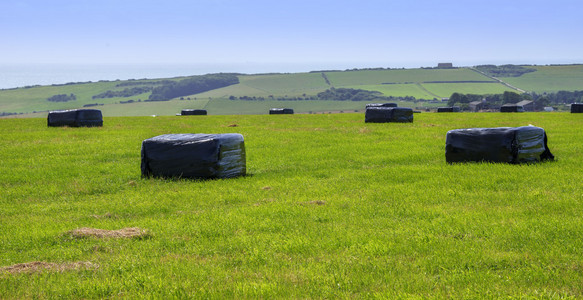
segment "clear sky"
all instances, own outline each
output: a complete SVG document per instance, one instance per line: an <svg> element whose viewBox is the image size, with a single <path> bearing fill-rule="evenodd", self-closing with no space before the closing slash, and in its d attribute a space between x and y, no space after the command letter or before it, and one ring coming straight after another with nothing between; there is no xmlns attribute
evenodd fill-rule
<svg viewBox="0 0 583 300"><path fill-rule="evenodd" d="M487 63L500 64L508 63L527 64L583 63L583 0L496 0L484 1L462 0L353 0L246 0L16 0L0 2L0 63L182 63L235 64L248 63L270 64L337 65L357 67L409 67L432 66L440 62L452 62L456 65L463 66Z"/></svg>

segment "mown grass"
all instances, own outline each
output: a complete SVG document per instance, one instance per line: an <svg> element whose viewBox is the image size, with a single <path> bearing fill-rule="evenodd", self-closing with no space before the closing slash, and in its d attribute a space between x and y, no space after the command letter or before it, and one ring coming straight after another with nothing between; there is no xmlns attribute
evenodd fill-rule
<svg viewBox="0 0 583 300"><path fill-rule="evenodd" d="M493 94L502 94L506 91L511 91L516 92L516 90L510 88L499 83L425 83L421 85L426 89L432 93L440 96L441 97L448 98L455 92L463 94L476 94L480 95Z"/></svg>
<svg viewBox="0 0 583 300"><path fill-rule="evenodd" d="M379 70L354 71L348 72L325 72L333 86L337 87L361 85L377 85L385 83L394 83L398 84L409 83L420 83L428 81L490 81L491 79L478 73L466 68L461 68L457 69L401 69Z"/></svg>
<svg viewBox="0 0 583 300"><path fill-rule="evenodd" d="M172 298L260 298L346 298L350 297L391 298L479 298L530 297L534 298L583 297L583 243L582 198L580 158L583 140L577 130L583 123L579 115L562 113L486 114L416 114L413 124L365 124L363 113L322 115L169 117L106 118L102 128L47 128L44 119L0 119L0 187L0 267L35 261L60 264L89 262L97 268L26 273L0 272L0 298ZM246 142L248 176L226 180L172 180L140 178L140 141L164 133L228 133L243 133ZM520 126L530 124L546 128L550 147L558 161L531 165L484 164L446 164L444 157L445 134L450 129L474 127ZM72 238L66 233L82 227L114 230L136 226L150 232L146 238L122 239Z"/></svg>

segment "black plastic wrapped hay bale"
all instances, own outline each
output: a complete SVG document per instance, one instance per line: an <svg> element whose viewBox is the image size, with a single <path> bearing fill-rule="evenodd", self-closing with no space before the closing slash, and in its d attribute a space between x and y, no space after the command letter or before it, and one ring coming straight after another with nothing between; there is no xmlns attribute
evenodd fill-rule
<svg viewBox="0 0 583 300"><path fill-rule="evenodd" d="M437 110L437 112L441 113L444 112L460 112L460 107L456 106L452 106L454 107L439 107Z"/></svg>
<svg viewBox="0 0 583 300"><path fill-rule="evenodd" d="M500 112L523 112L525 111L523 106L517 105L504 105L500 107Z"/></svg>
<svg viewBox="0 0 583 300"><path fill-rule="evenodd" d="M141 171L143 177L168 177L191 178L228 178L246 175L246 159L243 135L231 133L232 134L169 134L157 136L143 141L141 151Z"/></svg>
<svg viewBox="0 0 583 300"><path fill-rule="evenodd" d="M74 109L70 110L50 111L47 117L47 123L49 127L58 127L62 126L77 127L98 127L103 126L103 120L101 111L96 109Z"/></svg>
<svg viewBox="0 0 583 300"><path fill-rule="evenodd" d="M547 136L543 128L532 126L524 126L521 127L479 128L461 129L451 130L447 133L446 138L445 156L448 163L463 162L482 162L521 163L527 163L538 162L546 160L553 160L554 158L547 146Z"/></svg>
<svg viewBox="0 0 583 300"><path fill-rule="evenodd" d="M409 122L413 122L413 111L411 108L389 107L383 107L373 106L367 108L365 114L365 123L377 123L396 122L405 123Z"/></svg>
<svg viewBox="0 0 583 300"><path fill-rule="evenodd" d="M269 114L294 114L294 110L290 108L272 108L269 110Z"/></svg>
<svg viewBox="0 0 583 300"><path fill-rule="evenodd" d="M373 107L397 107L397 104L395 103L370 103L365 105L366 108Z"/></svg>
<svg viewBox="0 0 583 300"><path fill-rule="evenodd" d="M181 115L183 116L192 115L207 115L207 110L201 109L182 109L181 111Z"/></svg>
<svg viewBox="0 0 583 300"><path fill-rule="evenodd" d="M571 104L571 113L583 113L583 104L579 103L575 103Z"/></svg>

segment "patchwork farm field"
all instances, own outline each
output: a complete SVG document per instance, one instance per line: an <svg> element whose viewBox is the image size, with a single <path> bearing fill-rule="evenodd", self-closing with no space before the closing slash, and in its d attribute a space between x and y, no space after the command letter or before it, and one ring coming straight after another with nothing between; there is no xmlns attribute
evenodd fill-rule
<svg viewBox="0 0 583 300"><path fill-rule="evenodd" d="M583 127L583 118L579 114L559 113L502 114L498 113L415 114L414 123L365 124L363 113L311 115L231 115L199 117L104 117L104 128L47 128L45 118L0 119L0 188L0 298L316 298L583 298L583 195L581 159L583 138L577 128ZM245 137L248 177L214 180L173 180L140 178L140 149L142 140L165 133L224 133L237 132ZM475 127L521 126L532 124L546 129L549 147L557 161L530 165L475 163L449 165L445 163L445 136L448 130Z"/></svg>
<svg viewBox="0 0 583 300"><path fill-rule="evenodd" d="M516 89L511 88L483 74L466 67L451 69L433 69L429 68L407 69L372 69L341 71L317 71L306 73L246 74L230 74L238 79L231 84L218 86L198 92L190 91L164 98L162 102L146 102L152 94L151 88L161 85L163 81L172 81L179 82L191 77L180 77L164 79L148 79L83 83L74 83L62 85L42 86L0 90L0 116L38 117L40 112L46 116L47 111L87 107L95 107L102 110L105 116L125 116L174 115L184 109L208 108L210 114L229 114L267 114L268 104L277 107L292 105L291 102L278 103L268 101L283 100L302 101L306 99L316 99L318 94L332 88L347 88L377 91L388 97L414 97L418 99L430 100L450 97L455 92L465 94L500 94L518 89L530 92L555 92L560 90L573 91L580 90L583 83L583 65L562 65L560 66L528 66L538 71L524 74L519 77L501 77L503 81L513 85ZM363 108L366 102L356 103L346 103L346 101L327 101L331 99L323 100L312 100L294 103L297 112L325 112ZM439 106L427 101L415 103L412 107L422 110ZM76 99L63 102L49 101L49 97L74 95ZM227 99L232 99L227 106L217 107L217 103L223 103Z"/></svg>

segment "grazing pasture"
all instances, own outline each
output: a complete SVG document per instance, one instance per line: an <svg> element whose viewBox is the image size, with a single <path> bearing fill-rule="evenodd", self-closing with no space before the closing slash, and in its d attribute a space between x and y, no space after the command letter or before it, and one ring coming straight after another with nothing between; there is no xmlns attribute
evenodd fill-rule
<svg viewBox="0 0 583 300"><path fill-rule="evenodd" d="M583 298L583 200L582 135L583 118L578 114L560 113L501 114L497 113L416 114L414 123L364 123L364 113L297 115L210 116L203 118L163 117L105 117L103 128L48 128L45 119L0 119L0 266L0 298L188 298L508 298ZM140 177L140 147L142 140L166 133L241 133L245 138L248 177L215 180L145 179ZM475 163L449 165L445 161L445 135L451 129L479 127L521 126L531 124L544 128L548 135L548 145L557 161L530 165Z"/></svg>
<svg viewBox="0 0 583 300"><path fill-rule="evenodd" d="M556 92L562 90L572 91L577 90L583 90L583 65L562 65L558 66L528 66L528 68L533 68L537 70L536 72L528 73L518 77L506 77L502 78L504 81L522 89L539 93L550 92Z"/></svg>

